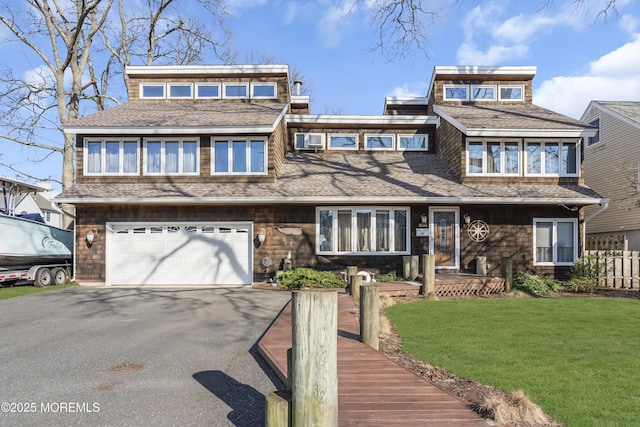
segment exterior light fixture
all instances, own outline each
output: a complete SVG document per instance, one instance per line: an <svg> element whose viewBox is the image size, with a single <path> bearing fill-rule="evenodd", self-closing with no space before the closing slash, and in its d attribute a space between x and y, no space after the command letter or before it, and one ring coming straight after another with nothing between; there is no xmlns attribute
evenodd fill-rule
<svg viewBox="0 0 640 427"><path fill-rule="evenodd" d="M428 218L426 213L422 213L421 216L421 224L427 224L427 222Z"/></svg>
<svg viewBox="0 0 640 427"><path fill-rule="evenodd" d="M87 232L86 236L86 240L88 247L91 247L97 236L97 229L93 229Z"/></svg>
<svg viewBox="0 0 640 427"><path fill-rule="evenodd" d="M463 217L466 225L468 226L471 222L471 218L469 214L467 213L465 213Z"/></svg>
<svg viewBox="0 0 640 427"><path fill-rule="evenodd" d="M266 234L266 230L263 228L261 228L258 233L257 236L259 243L262 244L265 242Z"/></svg>

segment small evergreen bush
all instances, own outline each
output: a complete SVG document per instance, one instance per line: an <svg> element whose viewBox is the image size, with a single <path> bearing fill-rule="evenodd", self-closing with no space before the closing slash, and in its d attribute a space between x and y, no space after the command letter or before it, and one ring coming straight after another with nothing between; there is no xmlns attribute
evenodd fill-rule
<svg viewBox="0 0 640 427"><path fill-rule="evenodd" d="M526 273L520 273L514 280L513 285L514 289L519 290L533 296L547 296L555 293L563 288L561 283L554 279L544 277L540 277Z"/></svg>
<svg viewBox="0 0 640 427"><path fill-rule="evenodd" d="M388 273L380 275L376 275L376 281L381 282L394 282L403 281L407 280L404 277L396 275L395 273Z"/></svg>
<svg viewBox="0 0 640 427"><path fill-rule="evenodd" d="M564 285L565 290L573 292L595 292L598 288L597 278L601 270L601 266L596 256L590 255L586 257L578 259L571 268L570 273L570 278Z"/></svg>
<svg viewBox="0 0 640 427"><path fill-rule="evenodd" d="M324 271L320 271L310 268L295 268L295 269L284 271L280 279L279 286L285 289L291 290L305 288L343 288L346 286L346 282L330 272Z"/></svg>

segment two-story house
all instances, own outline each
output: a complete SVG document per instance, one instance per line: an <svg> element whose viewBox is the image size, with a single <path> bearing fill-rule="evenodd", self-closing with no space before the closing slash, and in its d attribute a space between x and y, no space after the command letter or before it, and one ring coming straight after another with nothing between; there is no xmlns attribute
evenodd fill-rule
<svg viewBox="0 0 640 427"><path fill-rule="evenodd" d="M609 208L595 216L596 208L589 208L585 211L587 216L586 227L587 238L594 237L594 250L602 243L606 247L609 237L620 238L620 243L627 242L618 248L626 247L630 250L640 250L640 152L637 147L640 142L640 101L591 101L582 115L582 119L598 129L596 135L586 139L584 154L584 167L585 183L610 201Z"/></svg>
<svg viewBox="0 0 640 427"><path fill-rule="evenodd" d="M428 97L386 98L382 115L311 115L309 97L290 92L287 65L239 65L235 66L144 66L127 68L129 103L66 123L65 132L76 134L77 184L62 193L57 200L76 205L76 280L114 285L240 285L269 280L288 257L292 265L339 271L350 265L377 272L398 271L404 255L436 254L436 267L442 271L471 271L477 256L486 256L489 274L498 274L502 257L511 255L515 270L562 276L578 256L583 243L583 207L603 203L599 196L583 184L582 172L583 139L596 133L589 125L531 104L535 67L435 67ZM85 241L88 231L95 237L92 245Z"/></svg>

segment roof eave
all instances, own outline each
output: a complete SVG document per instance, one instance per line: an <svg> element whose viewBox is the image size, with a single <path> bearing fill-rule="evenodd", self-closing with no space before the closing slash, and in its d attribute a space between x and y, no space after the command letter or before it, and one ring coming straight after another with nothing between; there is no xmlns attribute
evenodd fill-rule
<svg viewBox="0 0 640 427"><path fill-rule="evenodd" d="M386 115L316 115L294 114L287 114L286 119L288 124L343 124L347 125L351 124L355 125L360 124L389 124L412 125L436 125L440 122L438 116L422 115L413 116L409 115L398 116Z"/></svg>

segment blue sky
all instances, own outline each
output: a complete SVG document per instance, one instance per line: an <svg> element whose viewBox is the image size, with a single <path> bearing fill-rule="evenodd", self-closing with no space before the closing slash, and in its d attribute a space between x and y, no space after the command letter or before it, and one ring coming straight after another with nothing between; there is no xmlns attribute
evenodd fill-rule
<svg viewBox="0 0 640 427"><path fill-rule="evenodd" d="M381 114L385 96L426 96L434 65L535 65L538 71L534 81L534 103L578 119L590 100L640 100L640 0L618 0L619 16L596 20L596 14L608 0L589 0L585 7L576 8L573 0L554 0L549 7L543 7L546 0L428 0L438 12L437 18L425 22L429 39L426 52L409 51L406 58L389 61L383 55L369 52L377 37L369 22L366 7L377 0L364 0L352 9L350 0L228 0L232 7L233 48L238 51L237 62L242 63L248 58L265 55L292 66L301 73L310 96L312 114ZM61 156L54 154L45 161L35 165L28 160L36 156L34 151L0 140L1 161L11 163L34 175L60 177ZM13 61L14 72L26 76L40 65L32 57L30 61ZM15 177L16 172L0 167L0 175ZM0 45L0 50L6 55L17 46ZM44 137L62 145L62 138L56 134Z"/></svg>

